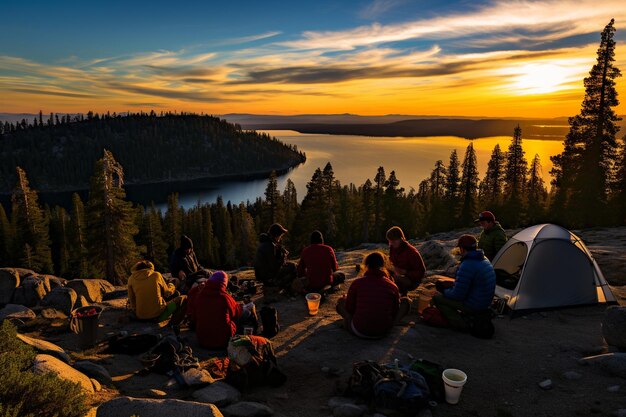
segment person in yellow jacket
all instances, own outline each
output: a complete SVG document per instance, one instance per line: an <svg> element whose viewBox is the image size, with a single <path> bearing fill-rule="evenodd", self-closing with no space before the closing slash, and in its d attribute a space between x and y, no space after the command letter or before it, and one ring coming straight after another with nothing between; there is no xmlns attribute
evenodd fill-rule
<svg viewBox="0 0 626 417"><path fill-rule="evenodd" d="M177 295L175 284L167 283L161 274L154 270L154 266L150 261L143 260L134 265L131 270L131 275L127 283L129 304L137 319L144 320L155 320L160 323L172 316L171 324L174 326L179 325L184 317L186 302L186 296Z"/></svg>

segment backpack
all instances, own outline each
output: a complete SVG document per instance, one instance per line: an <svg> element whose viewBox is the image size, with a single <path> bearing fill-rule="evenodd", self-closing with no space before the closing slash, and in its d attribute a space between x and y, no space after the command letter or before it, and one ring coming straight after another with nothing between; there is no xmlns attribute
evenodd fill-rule
<svg viewBox="0 0 626 417"><path fill-rule="evenodd" d="M421 374L425 379L430 391L431 398L437 401L442 402L445 398L445 389L442 376L444 369L441 365L424 359L417 359L410 365L410 369Z"/></svg>
<svg viewBox="0 0 626 417"><path fill-rule="evenodd" d="M278 368L276 358L270 341L264 337L248 335L242 336L237 334L229 341L228 350L229 365L226 382L241 390L245 390L250 387L266 385L277 387L283 385L286 381L286 375Z"/></svg>
<svg viewBox="0 0 626 417"><path fill-rule="evenodd" d="M434 306L431 306L424 309L419 317L420 322L430 326L437 327L449 327L449 323L438 308Z"/></svg>
<svg viewBox="0 0 626 417"><path fill-rule="evenodd" d="M276 308L267 306L265 306L260 310L260 314L261 320L263 327L262 335L267 338L270 338L276 335L280 330L280 326L278 320L278 314Z"/></svg>
<svg viewBox="0 0 626 417"><path fill-rule="evenodd" d="M414 411L425 406L428 402L430 395L429 387L422 375L406 367L401 367L394 364L381 365L372 361L363 361L353 364L353 372L349 380L347 394L359 397L369 403L377 406L399 410Z"/></svg>

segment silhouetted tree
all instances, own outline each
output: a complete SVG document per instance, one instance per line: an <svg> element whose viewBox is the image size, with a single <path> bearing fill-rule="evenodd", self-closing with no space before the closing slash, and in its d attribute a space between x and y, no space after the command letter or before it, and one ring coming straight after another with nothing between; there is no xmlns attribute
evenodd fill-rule
<svg viewBox="0 0 626 417"><path fill-rule="evenodd" d="M462 205L459 220L460 218L460 224L466 226L472 224L477 214L477 200L479 176L477 168L477 161L475 152L473 148L473 143L470 143L467 148L462 165L462 173L460 187L460 196Z"/></svg>

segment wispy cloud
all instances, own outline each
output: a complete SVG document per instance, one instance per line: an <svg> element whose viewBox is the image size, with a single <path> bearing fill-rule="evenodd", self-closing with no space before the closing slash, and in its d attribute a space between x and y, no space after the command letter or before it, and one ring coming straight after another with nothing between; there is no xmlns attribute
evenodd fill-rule
<svg viewBox="0 0 626 417"><path fill-rule="evenodd" d="M376 19L380 17L387 12L398 7L407 2L407 0L374 0L369 4L365 7L359 11L359 17L366 19Z"/></svg>

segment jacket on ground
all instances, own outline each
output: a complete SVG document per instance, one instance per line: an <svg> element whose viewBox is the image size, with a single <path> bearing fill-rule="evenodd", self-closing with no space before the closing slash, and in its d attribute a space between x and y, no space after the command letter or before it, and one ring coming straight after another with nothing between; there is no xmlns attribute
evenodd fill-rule
<svg viewBox="0 0 626 417"><path fill-rule="evenodd" d="M316 291L321 289L328 285L332 285L333 281L333 272L337 271L338 265L334 250L330 246L322 244L311 244L302 251L301 257L297 267L298 276L306 276L308 282L308 286L307 290Z"/></svg>
<svg viewBox="0 0 626 417"><path fill-rule="evenodd" d="M131 271L132 273L127 283L129 303L131 308L139 319L145 320L157 318L161 314L165 308L166 304L165 298L170 297L175 291L174 285L166 283L164 279L160 273L155 271L153 264L149 262L150 268L137 270L135 265Z"/></svg>
<svg viewBox="0 0 626 417"><path fill-rule="evenodd" d="M394 248L390 246L390 259L394 267L405 269L407 272L405 276L411 280L415 284L419 284L424 276L425 272L425 266L422 258L419 252L416 248L406 241L403 241L399 248Z"/></svg>
<svg viewBox="0 0 626 417"><path fill-rule="evenodd" d="M349 288L346 301L346 309L352 316L352 324L360 334L370 337L380 337L384 335L392 328L395 317L399 311L400 299L398 287L388 277L384 271L376 270L368 270L363 277L356 279Z"/></svg>
<svg viewBox="0 0 626 417"><path fill-rule="evenodd" d="M478 248L483 250L486 257L492 262L498 252L504 245L507 241L507 237L505 232L499 222L495 222L494 226L488 230L483 230L480 235L478 241Z"/></svg>
<svg viewBox="0 0 626 417"><path fill-rule="evenodd" d="M222 349L226 348L231 337L236 334L237 322L241 316L243 309L226 291L226 284L218 282L208 281L191 289L188 296L187 314L194 325L198 341L201 346L208 349Z"/></svg>
<svg viewBox="0 0 626 417"><path fill-rule="evenodd" d="M474 250L466 253L461 260L456 276L454 286L445 290L444 295L446 298L463 302L464 306L471 310L485 310L490 306L495 292L496 280L495 272L492 265L484 255L483 250Z"/></svg>
<svg viewBox="0 0 626 417"><path fill-rule="evenodd" d="M279 242L273 239L270 235L263 233L260 237L254 263L255 275L256 279L262 282L265 282L276 277L281 268L285 263L288 253Z"/></svg>

